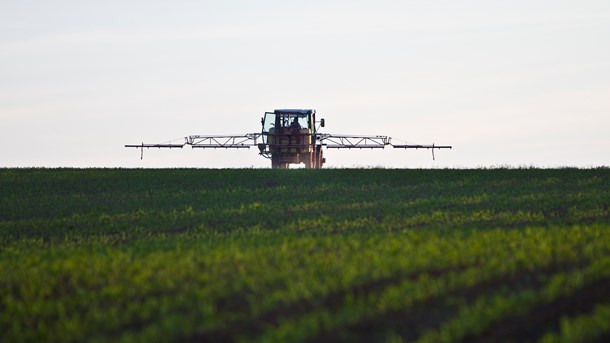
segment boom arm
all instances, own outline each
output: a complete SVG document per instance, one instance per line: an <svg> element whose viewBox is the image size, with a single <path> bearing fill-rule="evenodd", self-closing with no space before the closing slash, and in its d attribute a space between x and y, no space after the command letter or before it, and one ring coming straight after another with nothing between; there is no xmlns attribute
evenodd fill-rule
<svg viewBox="0 0 610 343"><path fill-rule="evenodd" d="M248 133L244 135L193 135L185 138L187 144L192 146L192 148L249 148L252 146L257 146L257 139L263 134L259 133Z"/></svg>
<svg viewBox="0 0 610 343"><path fill-rule="evenodd" d="M142 150L141 155L141 160L143 157L143 148L182 148L186 145L189 145L193 148L223 148L227 149L232 148L249 148L252 146L257 146L257 139L263 134L259 133L246 133L248 134L236 135L193 135L184 137L184 142L181 144L170 143L154 144L131 144L125 145L125 147L132 148L139 148Z"/></svg>
<svg viewBox="0 0 610 343"><path fill-rule="evenodd" d="M375 136L353 135L324 134L320 134L318 139L322 144L328 148L376 148L383 148L390 143L390 137L384 136Z"/></svg>
<svg viewBox="0 0 610 343"><path fill-rule="evenodd" d="M434 153L434 149L452 149L453 146L443 145L399 144L391 144L391 137L378 135L376 136L354 135L324 134L319 134L318 139L322 144L328 148L338 148L336 149L345 148L350 149L354 148L365 149L381 148L382 150L386 146L390 145L394 148L401 148L406 149L410 148L417 149L431 149L432 151L433 161L435 158Z"/></svg>

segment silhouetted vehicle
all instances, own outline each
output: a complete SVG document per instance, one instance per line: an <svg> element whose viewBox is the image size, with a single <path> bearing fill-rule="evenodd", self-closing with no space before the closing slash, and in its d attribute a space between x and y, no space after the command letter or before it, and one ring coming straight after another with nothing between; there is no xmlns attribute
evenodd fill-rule
<svg viewBox="0 0 610 343"><path fill-rule="evenodd" d="M249 148L253 146L258 147L261 156L271 159L272 168L288 168L289 164L296 164L303 163L306 168L322 168L325 162L323 155L323 148L372 148L383 148L389 145L395 148L431 149L434 157L434 149L451 149L451 146L408 144L397 145L391 143L391 137L386 136L348 135L343 135L320 133L319 129L325 126L325 119L316 120L316 111L312 109L278 109L272 112L266 112L261 119L262 129L260 133L249 133L241 135L193 135L185 137L183 143L179 144L168 143L164 144L129 144L124 147L140 148L142 157L144 148L183 148L186 144L194 148Z"/></svg>

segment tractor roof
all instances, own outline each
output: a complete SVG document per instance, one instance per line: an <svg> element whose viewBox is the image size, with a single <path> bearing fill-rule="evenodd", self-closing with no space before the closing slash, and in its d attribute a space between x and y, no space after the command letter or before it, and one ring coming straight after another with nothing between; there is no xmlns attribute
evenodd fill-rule
<svg viewBox="0 0 610 343"><path fill-rule="evenodd" d="M315 113L315 110L313 109L277 109L273 112L276 114L301 114L305 115L311 113Z"/></svg>

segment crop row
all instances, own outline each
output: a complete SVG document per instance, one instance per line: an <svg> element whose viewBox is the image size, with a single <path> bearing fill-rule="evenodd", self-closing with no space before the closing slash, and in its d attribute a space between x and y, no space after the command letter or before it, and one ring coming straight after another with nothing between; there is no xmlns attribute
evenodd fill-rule
<svg viewBox="0 0 610 343"><path fill-rule="evenodd" d="M474 170L470 171L448 170L325 170L314 173L296 169L288 174L273 170L97 170L0 170L0 220L41 219L65 218L74 214L85 215L111 215L135 212L142 209L153 211L192 208L196 211L236 209L255 210L255 204L274 209L288 208L303 213L328 212L341 205L346 213L362 211L364 205L382 212L387 206L389 212L411 208L427 211L453 209L481 210L501 208L513 212L525 207L533 212L554 211L558 214L574 206L586 208L607 205L609 172L605 169L593 170Z"/></svg>
<svg viewBox="0 0 610 343"><path fill-rule="evenodd" d="M236 335L283 341L299 340L332 334L328 340L337 340L352 331L366 330L366 322L377 320L376 328L391 329L381 318L407 318L411 307L437 299L435 307L446 317L461 308L473 309L462 315L469 319L482 310L481 316L492 318L489 312L499 305L497 317L514 312L514 308L495 303L498 297L516 306L552 300L564 280L567 292L608 276L610 252L610 234L605 226L566 228L534 228L523 231L490 230L458 235L424 232L409 232L376 236L356 235L279 241L249 246L243 241L216 246L180 239L169 240L164 246L143 246L143 241L130 247L101 245L49 248L37 252L25 251L4 252L2 256L2 324L9 339L21 338L40 339L52 332L67 340L94 335L106 339L126 338L137 333L145 338L180 335L211 339ZM453 332L455 326L477 332L472 323L462 323L460 311L452 322L443 322L430 318L435 325L444 324L437 335L443 336L445 331ZM169 320L177 320L179 332L168 330ZM475 303L453 303L469 294ZM516 291L530 286L535 288L524 295ZM504 293L495 294L496 287L511 287ZM543 298L545 281L552 295ZM491 291L490 298L480 297ZM581 283L570 285L571 279Z"/></svg>

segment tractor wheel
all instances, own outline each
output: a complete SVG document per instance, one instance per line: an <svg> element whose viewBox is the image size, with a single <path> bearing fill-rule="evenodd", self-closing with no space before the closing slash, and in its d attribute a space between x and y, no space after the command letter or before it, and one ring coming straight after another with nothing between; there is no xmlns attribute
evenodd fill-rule
<svg viewBox="0 0 610 343"><path fill-rule="evenodd" d="M315 159L313 159L314 155L312 154L306 154L308 155L303 155L305 156L303 161L305 165L305 168L309 169L313 168L315 163Z"/></svg>
<svg viewBox="0 0 610 343"><path fill-rule="evenodd" d="M315 163L315 168L317 169L321 169L325 160L323 157L322 145L317 145L315 151L315 159L314 157Z"/></svg>
<svg viewBox="0 0 610 343"><path fill-rule="evenodd" d="M280 162L280 156L274 155L272 155L271 162L272 165L272 169L280 169L282 168L282 164Z"/></svg>
<svg viewBox="0 0 610 343"><path fill-rule="evenodd" d="M319 157L319 169L323 169L322 168L326 160L325 159L323 156L323 152L321 148L320 150Z"/></svg>

